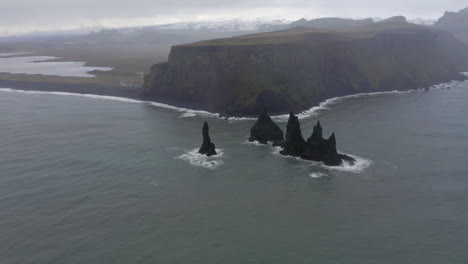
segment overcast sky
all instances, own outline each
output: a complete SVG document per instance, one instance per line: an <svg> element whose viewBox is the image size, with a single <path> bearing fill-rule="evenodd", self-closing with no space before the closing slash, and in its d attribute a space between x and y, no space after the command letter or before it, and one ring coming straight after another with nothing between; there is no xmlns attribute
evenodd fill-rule
<svg viewBox="0 0 468 264"><path fill-rule="evenodd" d="M98 26L112 27L157 24L194 20L206 20L218 18L236 18L281 17L290 19L324 17L332 16L361 18L368 17L387 17L395 15L404 15L410 18L438 18L446 11L457 11L468 6L468 0L389 0L385 1L375 0L236 0L0 0L1 13L0 18L0 35L20 33L39 30L46 30L67 29Z"/></svg>

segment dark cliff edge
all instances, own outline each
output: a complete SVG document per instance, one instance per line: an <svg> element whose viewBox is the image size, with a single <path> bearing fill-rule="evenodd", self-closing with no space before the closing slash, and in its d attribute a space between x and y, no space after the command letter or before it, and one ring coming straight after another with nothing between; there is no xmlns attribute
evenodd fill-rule
<svg viewBox="0 0 468 264"><path fill-rule="evenodd" d="M149 98L182 106L217 112L226 115L256 115L266 108L275 113L299 112L330 98L358 93L426 88L432 85L463 78L459 73L468 69L468 47L448 32L395 20L349 29L330 29L296 28L274 32L255 34L225 39L219 39L172 47L168 62L154 65L145 79L142 93Z"/></svg>

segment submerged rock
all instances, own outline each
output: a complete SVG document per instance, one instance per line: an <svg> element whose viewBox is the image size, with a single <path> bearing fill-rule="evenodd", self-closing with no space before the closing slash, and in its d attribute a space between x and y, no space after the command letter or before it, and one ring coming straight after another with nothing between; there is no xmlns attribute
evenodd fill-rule
<svg viewBox="0 0 468 264"><path fill-rule="evenodd" d="M322 135L322 128L319 120L314 128L312 135L306 141L303 139L298 118L291 112L288 122L286 135L286 139L283 145L283 149L280 153L283 155L298 157L308 160L322 162L330 166L337 166L342 165L344 161L351 164L355 164L355 160L352 157L338 153L336 146L336 137L334 132L328 139L324 139Z"/></svg>
<svg viewBox="0 0 468 264"><path fill-rule="evenodd" d="M217 154L214 143L211 142L211 139L209 135L209 127L207 122L205 120L203 127L203 132L202 130L203 138L203 142L198 152L201 154L209 156L212 156Z"/></svg>
<svg viewBox="0 0 468 264"><path fill-rule="evenodd" d="M274 145L280 144L284 140L284 136L283 132L279 126L271 119L266 110L264 110L259 117L257 121L251 129L249 140L250 142L257 141L262 144L266 144L269 142L273 142Z"/></svg>

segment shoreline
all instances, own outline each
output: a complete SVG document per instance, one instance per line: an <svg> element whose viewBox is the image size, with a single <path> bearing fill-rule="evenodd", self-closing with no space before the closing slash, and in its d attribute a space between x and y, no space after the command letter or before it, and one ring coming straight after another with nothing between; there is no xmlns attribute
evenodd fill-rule
<svg viewBox="0 0 468 264"><path fill-rule="evenodd" d="M183 102L173 99L160 97L148 96L143 95L139 87L122 86L118 85L95 83L71 83L49 82L38 82L9 80L0 80L0 88L8 88L16 90L48 92L62 92L80 94L85 94L103 96L109 96L150 102L153 103L166 104L178 108L188 109L196 111L203 111L208 112L209 110L204 109L202 105L197 103L183 101ZM223 117L226 115L218 114Z"/></svg>
<svg viewBox="0 0 468 264"><path fill-rule="evenodd" d="M9 89L21 91L51 92L66 93L81 95L93 95L106 97L111 97L141 101L143 103L149 103L155 106L165 108L172 109L180 112L198 115L202 115L231 120L254 120L258 116L250 116L244 115L232 116L206 110L199 104L191 102L182 102L172 99L148 96L144 96L138 87L131 87L94 83L65 83L43 82L37 82L5 80L0 80L0 89ZM410 90L399 90L363 93L352 94L348 95L335 97L324 100L298 113L299 119L304 119L315 115L317 111L326 108L330 104L332 104L342 99L365 96L369 96L382 94L403 93L407 93L423 89L414 89ZM444 88L458 82L468 81L468 73L461 73L462 78L444 83L434 85L430 87L431 89ZM271 117L279 121L288 116L288 113L271 113Z"/></svg>
<svg viewBox="0 0 468 264"><path fill-rule="evenodd" d="M131 99L142 100L143 98L139 92L138 88L113 85L109 85L96 83L67 83L45 82L16 81L9 80L0 80L0 88L9 88L19 90L32 91L55 92L63 92L83 94L91 94L96 95L109 96L122 97Z"/></svg>

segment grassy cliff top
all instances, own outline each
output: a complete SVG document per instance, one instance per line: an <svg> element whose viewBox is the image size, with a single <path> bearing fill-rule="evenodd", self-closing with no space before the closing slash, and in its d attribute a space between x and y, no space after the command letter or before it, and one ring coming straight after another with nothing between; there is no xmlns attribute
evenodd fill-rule
<svg viewBox="0 0 468 264"><path fill-rule="evenodd" d="M427 27L403 22L387 22L377 23L366 26L342 29L324 29L301 27L278 31L253 34L230 38L217 39L198 42L190 44L179 45L185 47L216 46L230 46L253 45L289 44L297 43L324 44L336 41L342 41L355 39L370 38L378 34L384 33L393 34L402 34L400 35L412 34L426 30L431 30Z"/></svg>

